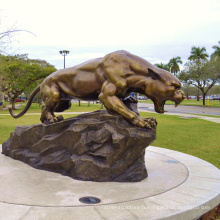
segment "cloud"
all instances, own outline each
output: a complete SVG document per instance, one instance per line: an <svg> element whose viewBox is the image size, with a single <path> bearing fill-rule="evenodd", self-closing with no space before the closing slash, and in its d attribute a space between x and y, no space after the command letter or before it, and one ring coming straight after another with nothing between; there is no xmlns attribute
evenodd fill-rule
<svg viewBox="0 0 220 220"><path fill-rule="evenodd" d="M18 1L13 1L13 7L9 4L10 11L6 11L18 21L24 28L31 31L36 34L37 38L29 38L25 39L21 36L20 40L24 45L28 45L32 44L49 46L56 45L69 45L74 47L79 46L103 46L107 45L111 46L118 45L133 45L165 43L169 41L176 41L183 36L187 39L192 28L207 26L215 21L220 21L219 11L215 9L220 7L217 1L197 0L192 1L186 0L180 4L173 0L162 1L162 0L157 1L139 0L135 1L127 0L114 0L110 1L96 0L91 1L87 0L76 1L68 0L62 2L58 1L45 0L39 0L37 4L33 7L31 1L22 0Z"/></svg>
<svg viewBox="0 0 220 220"><path fill-rule="evenodd" d="M11 23L16 22L24 29L33 32L36 36L25 33L19 34L16 38L20 43L15 45L20 53L28 53L30 57L35 58L46 59L57 67L61 69L63 57L59 54L59 50L67 49L71 52L66 58L68 66L72 66L93 58L99 57L116 50L123 49L142 57L147 57L148 61L153 62L168 62L172 57L181 56L182 60L187 60L192 46L203 46L207 47L207 52L211 54L211 46L218 43L220 32L219 26L220 20L219 12L220 10L220 0L186 0L182 1L170 0L159 0L155 1L149 0L113 0L109 1L97 0L66 0L62 1L54 0L40 0L35 4L28 0L9 0L2 2L0 7L4 9L4 14L8 14L8 19Z"/></svg>

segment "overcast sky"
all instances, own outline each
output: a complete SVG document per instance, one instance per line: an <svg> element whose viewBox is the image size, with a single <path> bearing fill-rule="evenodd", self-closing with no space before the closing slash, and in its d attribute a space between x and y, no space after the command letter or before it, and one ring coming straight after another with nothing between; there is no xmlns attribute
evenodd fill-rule
<svg viewBox="0 0 220 220"><path fill-rule="evenodd" d="M101 57L108 53L118 50L123 49L142 57L154 64L160 62L167 63L172 57L180 56L185 63L190 55L191 47L194 46L206 47L209 56L213 51L212 46L217 45L220 40L220 0L114 0L40 0L36 1L26 0L4 0L0 5L0 12L1 28L8 27L14 25L22 29L32 32L34 35L23 32L14 37L18 41L13 42L11 53L28 53L30 58L36 58L45 60L59 69L63 67L63 58L59 53L60 50L69 50L70 54L66 58L66 66L70 67L90 59Z"/></svg>

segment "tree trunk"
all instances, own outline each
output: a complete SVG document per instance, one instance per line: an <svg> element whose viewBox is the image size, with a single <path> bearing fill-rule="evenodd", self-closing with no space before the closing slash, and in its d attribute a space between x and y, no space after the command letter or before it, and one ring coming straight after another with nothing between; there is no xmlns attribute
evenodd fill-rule
<svg viewBox="0 0 220 220"><path fill-rule="evenodd" d="M16 110L16 105L15 107L16 99L12 99L11 102L12 106L12 110Z"/></svg>
<svg viewBox="0 0 220 220"><path fill-rule="evenodd" d="M198 89L197 97L197 101L199 101L199 91Z"/></svg>
<svg viewBox="0 0 220 220"><path fill-rule="evenodd" d="M16 100L17 97L13 96L10 96L12 95L8 93L9 102L12 104L12 110L16 110L15 104Z"/></svg>
<svg viewBox="0 0 220 220"><path fill-rule="evenodd" d="M81 106L81 103L79 98L78 101L79 106Z"/></svg>
<svg viewBox="0 0 220 220"><path fill-rule="evenodd" d="M0 110L4 109L3 108L3 102L4 96L2 92L0 92Z"/></svg>
<svg viewBox="0 0 220 220"><path fill-rule="evenodd" d="M39 102L39 106L43 105L42 104L42 99L40 97Z"/></svg>
<svg viewBox="0 0 220 220"><path fill-rule="evenodd" d="M203 104L205 107L205 103L206 93L203 93Z"/></svg>

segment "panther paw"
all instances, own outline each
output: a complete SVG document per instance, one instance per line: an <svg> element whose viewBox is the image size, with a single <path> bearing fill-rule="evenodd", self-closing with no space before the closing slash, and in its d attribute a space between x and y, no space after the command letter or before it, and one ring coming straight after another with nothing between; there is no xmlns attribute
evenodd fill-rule
<svg viewBox="0 0 220 220"><path fill-rule="evenodd" d="M157 123L156 118L151 117L149 118L144 119L145 123L146 123L145 126L147 128L152 128L157 126Z"/></svg>
<svg viewBox="0 0 220 220"><path fill-rule="evenodd" d="M58 116L51 119L47 120L44 121L44 124L51 124L64 120L63 116L61 115Z"/></svg>
<svg viewBox="0 0 220 220"><path fill-rule="evenodd" d="M64 119L62 115L60 115L56 117L58 120L59 121L65 120Z"/></svg>

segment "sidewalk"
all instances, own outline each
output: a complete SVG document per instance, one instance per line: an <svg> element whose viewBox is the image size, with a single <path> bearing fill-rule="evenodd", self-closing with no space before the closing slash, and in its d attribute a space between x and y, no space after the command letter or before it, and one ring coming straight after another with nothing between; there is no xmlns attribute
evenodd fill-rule
<svg viewBox="0 0 220 220"><path fill-rule="evenodd" d="M220 123L220 118L218 117L212 117L196 115L192 114L178 113L171 113L167 112L163 114L168 115L176 115L182 117L184 119L197 118L213 122L218 123ZM63 113L59 113L64 115L71 114L69 115L76 114L84 114L89 112L61 112ZM153 112L141 109L138 109L139 112L144 112L155 113L156 115L156 112ZM27 113L24 115L39 115L42 113ZM0 114L0 115L4 116L2 115L11 115L9 114Z"/></svg>
<svg viewBox="0 0 220 220"><path fill-rule="evenodd" d="M214 117L204 116L191 114L179 113L172 113L166 112L163 114L168 115L176 115L182 117L180 118L188 119L193 118L197 118L213 122L218 123L220 123L220 117ZM138 109L139 112L146 112L151 113L155 113L157 112L153 112L141 109Z"/></svg>
<svg viewBox="0 0 220 220"><path fill-rule="evenodd" d="M207 162L198 158L179 152L163 148L150 146L146 148L145 163L149 174L147 178L139 182L101 182L83 181L75 180L67 176L52 172L36 169L24 163L12 159L0 153L1 180L0 195L0 220L19 220L17 219L28 220L33 219L58 220L62 219L69 220L75 219L80 220L90 219L91 220L109 220L113 219L117 220L126 219L130 220L145 219L197 219L205 213L214 208L219 204L220 198L219 190L220 186L220 170ZM88 204L82 203L80 199L89 196L95 197L101 200L99 204Z"/></svg>

